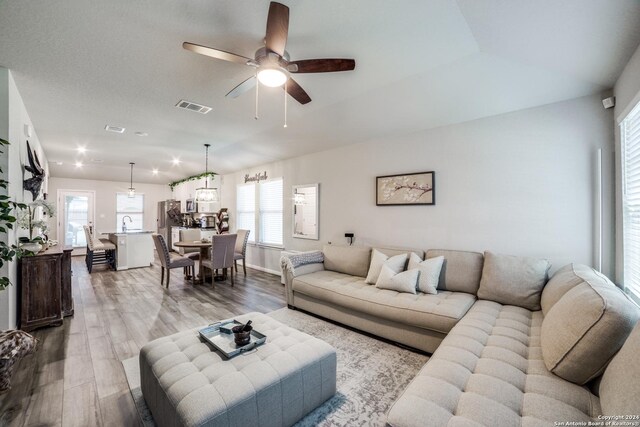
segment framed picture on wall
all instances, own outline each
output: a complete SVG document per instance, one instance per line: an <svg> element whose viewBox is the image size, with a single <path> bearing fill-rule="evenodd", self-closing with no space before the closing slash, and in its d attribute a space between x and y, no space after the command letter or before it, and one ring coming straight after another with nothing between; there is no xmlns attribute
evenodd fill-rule
<svg viewBox="0 0 640 427"><path fill-rule="evenodd" d="M186 199L185 210L185 212L190 213L196 212L196 206L195 199L191 198L190 199Z"/></svg>
<svg viewBox="0 0 640 427"><path fill-rule="evenodd" d="M382 206L415 205L435 205L435 171L383 176L376 177L376 206Z"/></svg>

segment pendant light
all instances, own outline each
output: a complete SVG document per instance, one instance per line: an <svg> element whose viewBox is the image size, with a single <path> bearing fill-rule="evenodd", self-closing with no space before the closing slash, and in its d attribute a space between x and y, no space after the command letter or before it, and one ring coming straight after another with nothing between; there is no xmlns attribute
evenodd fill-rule
<svg viewBox="0 0 640 427"><path fill-rule="evenodd" d="M205 179L205 186L200 188L196 189L196 202L203 202L207 203L218 202L217 188L209 188L208 185L209 176L208 173L208 153L210 144L204 144L206 152L206 157L205 170L206 174Z"/></svg>
<svg viewBox="0 0 640 427"><path fill-rule="evenodd" d="M135 197L135 189L133 186L133 167L135 163L131 162L130 163L130 170L131 168L130 177L130 187L128 190L128 197L131 198Z"/></svg>

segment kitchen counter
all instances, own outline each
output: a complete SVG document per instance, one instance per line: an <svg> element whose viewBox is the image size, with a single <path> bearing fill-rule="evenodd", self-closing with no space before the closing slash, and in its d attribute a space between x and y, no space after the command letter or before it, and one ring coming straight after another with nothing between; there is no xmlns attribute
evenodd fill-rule
<svg viewBox="0 0 640 427"><path fill-rule="evenodd" d="M152 263L154 259L154 253L153 242L151 237L152 231L136 230L128 230L125 232L119 232L109 233L109 240L117 246L117 270L123 270L142 267L149 267Z"/></svg>

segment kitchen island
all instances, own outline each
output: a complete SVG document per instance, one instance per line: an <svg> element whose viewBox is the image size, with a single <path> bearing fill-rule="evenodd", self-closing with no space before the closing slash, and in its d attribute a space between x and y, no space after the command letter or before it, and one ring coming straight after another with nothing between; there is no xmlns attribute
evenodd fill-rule
<svg viewBox="0 0 640 427"><path fill-rule="evenodd" d="M125 232L108 233L109 240L116 245L117 249L117 261L116 259L117 270L123 270L142 267L149 267L154 259L154 251L152 237L151 238L152 231L133 230L129 230Z"/></svg>

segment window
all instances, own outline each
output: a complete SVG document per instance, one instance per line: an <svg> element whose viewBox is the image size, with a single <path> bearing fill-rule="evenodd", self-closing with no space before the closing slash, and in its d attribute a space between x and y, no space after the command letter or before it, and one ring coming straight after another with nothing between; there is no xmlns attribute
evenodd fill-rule
<svg viewBox="0 0 640 427"><path fill-rule="evenodd" d="M255 191L255 184L247 184L245 185L241 185L237 187L237 217L236 219L237 229L245 229L250 230L249 237L249 242L255 242L256 231L255 216L255 208L256 204Z"/></svg>
<svg viewBox="0 0 640 427"><path fill-rule="evenodd" d="M144 226L143 217L144 219L144 196L141 194L137 194L133 197L129 198L127 193L117 193L116 198L116 230L121 232L122 228L123 218L128 215L131 219L131 223L128 218L124 221L128 230L142 230Z"/></svg>
<svg viewBox="0 0 640 427"><path fill-rule="evenodd" d="M275 245L279 246L283 244L283 178L279 178L257 184L238 185L237 190L237 229L250 229L249 241L267 245Z"/></svg>
<svg viewBox="0 0 640 427"><path fill-rule="evenodd" d="M622 171L622 193L623 237L623 253L624 281L625 289L638 300L640 300L640 104L638 104L624 120L621 125Z"/></svg>
<svg viewBox="0 0 640 427"><path fill-rule="evenodd" d="M266 244L279 245L283 244L283 179L276 179L259 184L260 190L259 203L260 215L259 220L260 242Z"/></svg>

